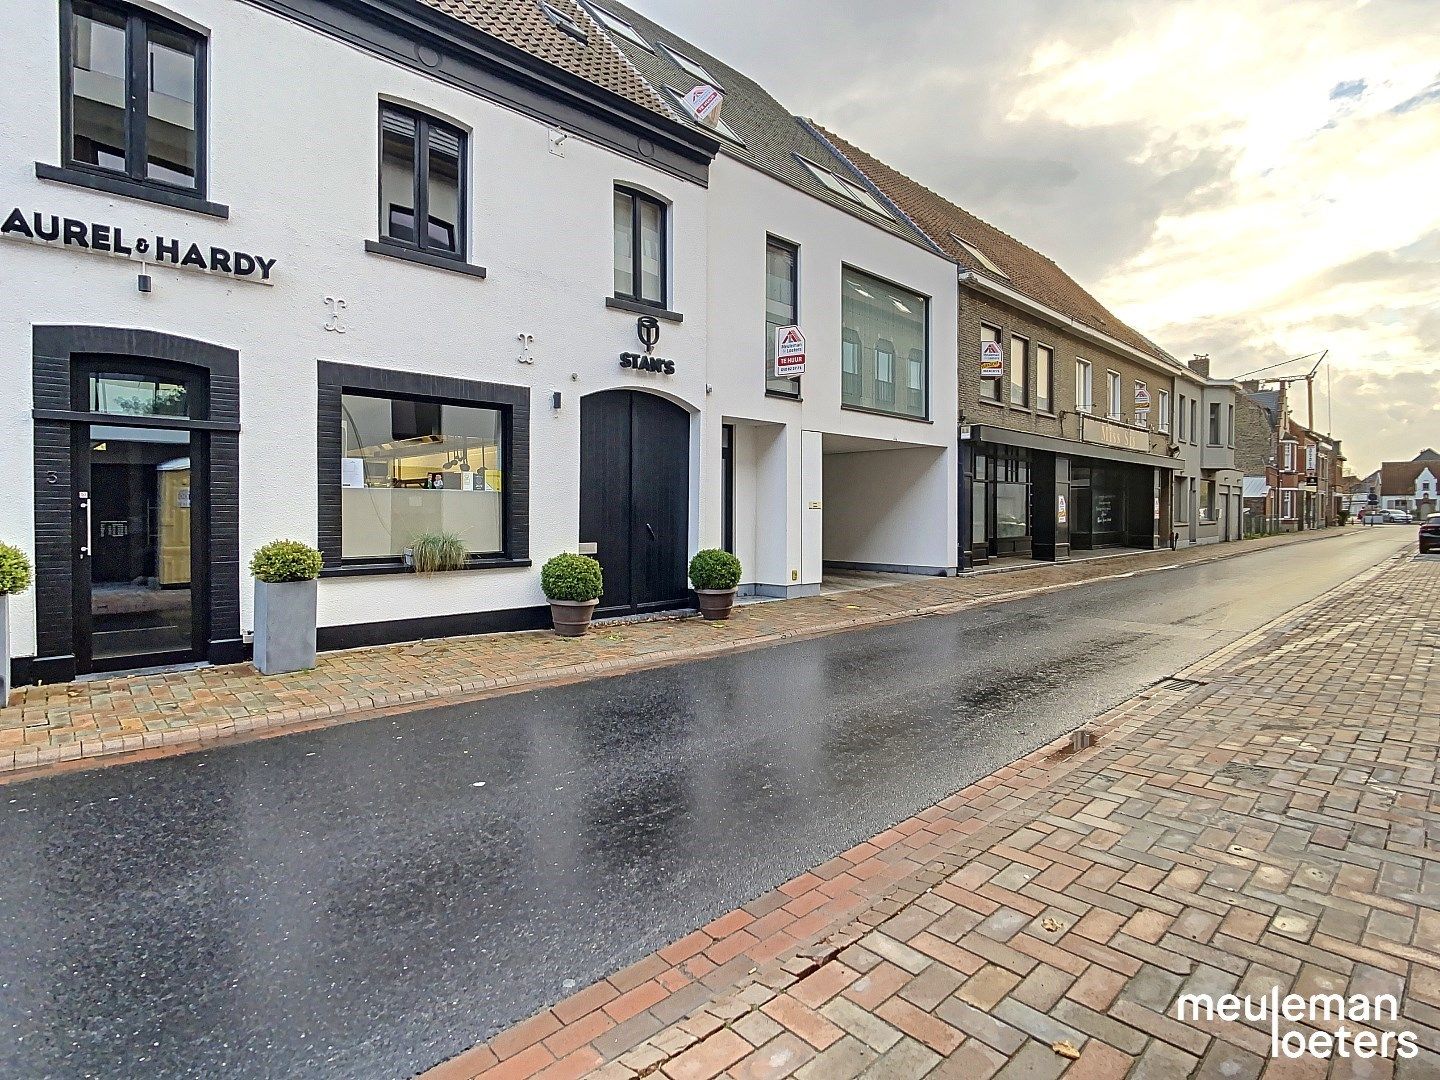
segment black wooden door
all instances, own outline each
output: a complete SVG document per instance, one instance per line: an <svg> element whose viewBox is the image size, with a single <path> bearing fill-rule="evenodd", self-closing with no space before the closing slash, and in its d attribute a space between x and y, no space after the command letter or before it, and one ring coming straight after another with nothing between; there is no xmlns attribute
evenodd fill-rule
<svg viewBox="0 0 1440 1080"><path fill-rule="evenodd" d="M657 396L634 391L616 390L586 396L581 403L581 468L580 541L592 545L605 573L605 589L596 614L619 615L680 607L688 605L685 558L688 544L689 462L689 416L683 409Z"/></svg>

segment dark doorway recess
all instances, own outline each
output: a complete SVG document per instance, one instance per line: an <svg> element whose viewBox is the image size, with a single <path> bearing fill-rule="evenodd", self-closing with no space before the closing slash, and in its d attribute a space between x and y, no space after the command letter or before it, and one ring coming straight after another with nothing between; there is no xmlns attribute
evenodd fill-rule
<svg viewBox="0 0 1440 1080"><path fill-rule="evenodd" d="M655 395L630 390L613 390L590 395L581 400L581 458L580 543L595 545L594 554L604 568L605 588L596 615L616 616L689 606L685 559L688 546L689 467L689 415L683 408Z"/></svg>

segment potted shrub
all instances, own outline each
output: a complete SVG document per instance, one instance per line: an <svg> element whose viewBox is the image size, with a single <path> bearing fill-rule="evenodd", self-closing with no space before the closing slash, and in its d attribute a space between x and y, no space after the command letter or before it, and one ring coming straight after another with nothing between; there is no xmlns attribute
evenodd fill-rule
<svg viewBox="0 0 1440 1080"><path fill-rule="evenodd" d="M696 592L702 617L707 620L723 620L730 618L742 573L742 566L737 557L730 553L719 549L703 549L694 556L689 565L689 578Z"/></svg>
<svg viewBox="0 0 1440 1080"><path fill-rule="evenodd" d="M603 573L599 562L590 557L572 553L562 553L551 558L543 565L541 573L541 588L550 603L554 630L558 636L577 637L584 634L590 623L594 610L603 591Z"/></svg>
<svg viewBox="0 0 1440 1080"><path fill-rule="evenodd" d="M416 535L406 552L407 560L417 574L427 574L460 569L464 566L468 558L467 546L459 536L452 533L435 532Z"/></svg>
<svg viewBox="0 0 1440 1080"><path fill-rule="evenodd" d="M251 560L250 570L255 579L255 626L253 648L254 664L265 676L314 668L316 661L317 578L322 568L322 558L317 550L299 541L275 540L258 549Z"/></svg>
<svg viewBox="0 0 1440 1080"><path fill-rule="evenodd" d="M0 542L0 708L8 704L10 685L9 604L9 595L23 592L29 587L32 577L31 564L26 554L15 547Z"/></svg>

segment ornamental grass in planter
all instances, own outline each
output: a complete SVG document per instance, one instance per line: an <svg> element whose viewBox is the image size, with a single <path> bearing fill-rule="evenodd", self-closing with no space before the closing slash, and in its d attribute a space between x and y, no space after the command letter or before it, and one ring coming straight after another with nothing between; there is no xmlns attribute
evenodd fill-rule
<svg viewBox="0 0 1440 1080"><path fill-rule="evenodd" d="M255 579L255 626L253 647L254 665L262 674L271 675L314 668L316 661L317 581L322 565L321 552L301 542L292 540L275 540L257 549L250 563L250 571Z"/></svg>
<svg viewBox="0 0 1440 1080"><path fill-rule="evenodd" d="M32 567L28 557L21 549L0 542L0 707L4 707L8 702L11 683L10 678L11 657L8 628L9 616L9 596L23 592L30 586L32 579Z"/></svg>
<svg viewBox="0 0 1440 1080"><path fill-rule="evenodd" d="M711 621L728 619L732 612L742 573L742 565L739 559L731 553L717 549L704 549L696 553L689 565L689 578L695 589L702 617Z"/></svg>
<svg viewBox="0 0 1440 1080"><path fill-rule="evenodd" d="M468 560L468 549L462 538L451 532L421 533L414 538L408 551L410 562L416 574L428 574L462 569Z"/></svg>
<svg viewBox="0 0 1440 1080"><path fill-rule="evenodd" d="M591 557L572 553L563 553L550 558L541 569L541 588L550 603L554 630L558 636L577 637L586 633L599 599L604 590L603 572L599 562Z"/></svg>

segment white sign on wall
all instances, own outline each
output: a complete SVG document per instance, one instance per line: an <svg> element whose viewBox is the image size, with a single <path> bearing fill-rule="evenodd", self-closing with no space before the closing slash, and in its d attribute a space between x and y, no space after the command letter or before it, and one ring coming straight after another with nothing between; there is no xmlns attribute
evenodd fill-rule
<svg viewBox="0 0 1440 1080"><path fill-rule="evenodd" d="M982 379L999 379L1004 377L1004 357L1001 343L993 341L985 341L981 343L980 364L980 372Z"/></svg>
<svg viewBox="0 0 1440 1080"><path fill-rule="evenodd" d="M804 373L806 357L806 340L799 327L794 325L775 328L775 373L777 377L798 377Z"/></svg>
<svg viewBox="0 0 1440 1080"><path fill-rule="evenodd" d="M1151 404L1149 391L1146 383L1136 379L1134 394L1134 403L1137 409L1147 407Z"/></svg>

